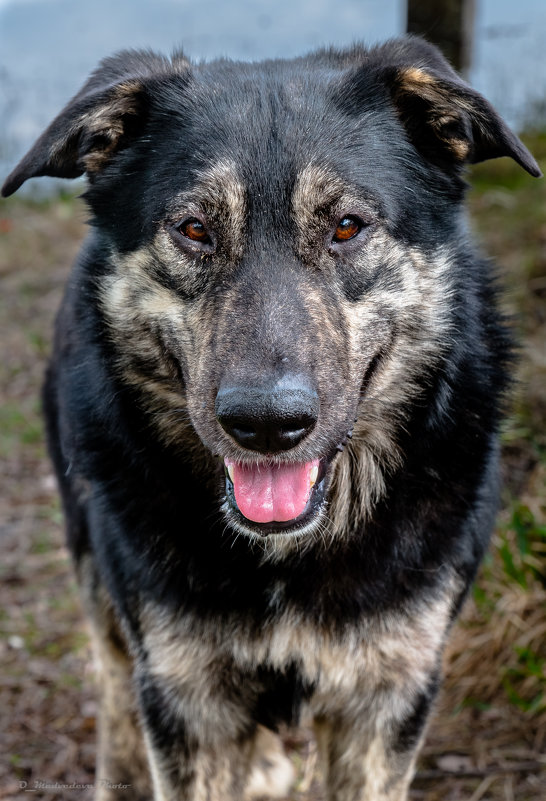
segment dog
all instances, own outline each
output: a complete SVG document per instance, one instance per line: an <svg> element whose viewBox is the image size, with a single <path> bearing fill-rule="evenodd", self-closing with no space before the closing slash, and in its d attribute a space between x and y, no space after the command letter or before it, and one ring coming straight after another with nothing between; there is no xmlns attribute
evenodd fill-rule
<svg viewBox="0 0 546 801"><path fill-rule="evenodd" d="M470 241L464 214L466 164L508 155L534 177L541 174L532 156L485 99L461 80L434 46L412 36L367 49L323 50L290 61L190 63L180 52L168 59L147 51L126 51L105 59L4 182L5 197L32 176L76 177L86 173L92 231L74 267L60 312L43 396L50 452L58 475L68 534L101 675L97 799L236 801L253 795L283 796L293 774L274 734L281 725L296 725L303 711L313 719L329 801L404 801L440 679L442 650L491 535L498 497L498 430L510 377L511 335L498 309L494 271Z"/></svg>

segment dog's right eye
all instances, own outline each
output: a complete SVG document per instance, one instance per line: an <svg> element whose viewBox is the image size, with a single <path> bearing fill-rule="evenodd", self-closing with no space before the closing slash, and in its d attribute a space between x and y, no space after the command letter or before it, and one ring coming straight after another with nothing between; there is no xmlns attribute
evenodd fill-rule
<svg viewBox="0 0 546 801"><path fill-rule="evenodd" d="M175 226L175 229L178 233L194 242L209 245L213 244L211 238L204 224L196 218L190 218Z"/></svg>
<svg viewBox="0 0 546 801"><path fill-rule="evenodd" d="M332 240L335 243L347 241L354 238L359 233L363 226L363 222L352 216L346 216L339 222L335 230Z"/></svg>

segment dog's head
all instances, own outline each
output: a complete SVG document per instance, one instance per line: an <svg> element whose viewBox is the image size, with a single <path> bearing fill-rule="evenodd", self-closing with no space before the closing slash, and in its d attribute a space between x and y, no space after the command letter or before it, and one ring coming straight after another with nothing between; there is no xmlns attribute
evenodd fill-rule
<svg viewBox="0 0 546 801"><path fill-rule="evenodd" d="M371 50L323 51L301 59L250 64L221 61L194 66L178 55L169 61L150 53L126 52L105 61L45 132L7 180L2 193L9 195L31 176L89 176L88 200L105 266L98 281L101 309L117 352L118 378L133 388L167 448L199 450L218 457L224 511L232 528L254 537L341 530L363 518L383 491L384 474L400 459L398 435L456 336L456 307L464 292L456 266L461 238L464 164L509 155L534 176L541 174L533 158L486 101L459 78L435 48L418 39L405 38Z"/></svg>

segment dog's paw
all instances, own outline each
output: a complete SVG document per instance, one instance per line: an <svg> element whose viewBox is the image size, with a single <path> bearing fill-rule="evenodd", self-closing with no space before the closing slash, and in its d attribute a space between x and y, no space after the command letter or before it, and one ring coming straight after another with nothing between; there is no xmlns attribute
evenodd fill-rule
<svg viewBox="0 0 546 801"><path fill-rule="evenodd" d="M255 755L249 780L246 788L245 801L261 798L275 799L287 796L295 778L295 772L291 762L285 753L279 737L267 729L260 727L257 735Z"/></svg>

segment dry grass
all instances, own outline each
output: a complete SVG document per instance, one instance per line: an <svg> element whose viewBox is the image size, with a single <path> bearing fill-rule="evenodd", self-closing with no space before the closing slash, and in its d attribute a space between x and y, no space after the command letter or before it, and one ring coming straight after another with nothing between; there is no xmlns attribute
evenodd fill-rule
<svg viewBox="0 0 546 801"><path fill-rule="evenodd" d="M506 493L492 550L454 634L446 660L447 679L422 756L411 798L427 801L543 801L546 797L546 523L546 379L546 182L533 182L506 159L477 168L474 176L477 190L470 196L482 238L503 269L510 310L515 313L523 345L519 371L520 385L504 436ZM0 799L24 798L20 782L76 785L38 790L33 797L84 801L91 798L91 790L80 787L93 782L95 707L89 647L68 558L62 543L62 521L51 470L45 455L39 406L39 389L51 335L52 321L68 271L83 233L84 210L71 198L38 205L14 199L0 206L0 273L2 280L0 335L2 343L0 437L2 492L0 496L0 577L2 581L2 607L0 611L0 654L3 666L0 688L0 750L7 758L0 762ZM301 776L292 801L319 801L315 749L306 732L287 740ZM535 136L530 146L546 168L546 136Z"/></svg>

